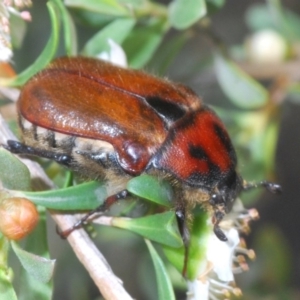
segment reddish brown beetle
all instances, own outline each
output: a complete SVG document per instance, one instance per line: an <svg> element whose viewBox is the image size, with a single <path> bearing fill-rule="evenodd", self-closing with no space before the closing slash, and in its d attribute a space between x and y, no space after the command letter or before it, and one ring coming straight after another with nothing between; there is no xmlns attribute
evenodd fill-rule
<svg viewBox="0 0 300 300"><path fill-rule="evenodd" d="M140 71L124 69L103 61L81 57L75 58L61 58L56 60L27 83L22 90L18 105L19 119L22 132L23 143L8 141L7 148L14 153L31 154L52 159L78 172L85 174L89 177L103 179L113 183L117 182L120 189L119 193L110 196L100 210L104 210L117 200L127 197L128 193L124 188L130 178L144 173L168 179L174 187L175 195L174 203L180 231L184 242L187 248L189 237L185 221L186 211L196 204L200 204L213 212L214 230L219 239L226 241L226 237L218 225L225 214L229 212L237 196L241 191L260 185L275 193L280 191L280 185L266 182L252 185L244 183L236 170L237 164L236 154L224 125L212 110L202 103L198 96L191 90L185 86L152 76ZM73 228L82 225L82 221Z"/></svg>

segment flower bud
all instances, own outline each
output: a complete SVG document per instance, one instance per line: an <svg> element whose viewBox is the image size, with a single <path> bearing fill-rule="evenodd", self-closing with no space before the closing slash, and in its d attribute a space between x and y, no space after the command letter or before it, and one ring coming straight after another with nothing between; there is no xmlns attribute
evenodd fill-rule
<svg viewBox="0 0 300 300"><path fill-rule="evenodd" d="M251 62L261 64L269 64L280 63L284 61L288 53L288 46L286 42L282 36L276 32L272 30L262 30L252 35L252 37L247 41L246 46L248 57Z"/></svg>
<svg viewBox="0 0 300 300"><path fill-rule="evenodd" d="M28 200L24 198L18 198L13 198L4 199L0 204L0 230L4 236L12 240L19 240L26 236L34 229L37 224L38 220L38 212L34 204Z"/></svg>

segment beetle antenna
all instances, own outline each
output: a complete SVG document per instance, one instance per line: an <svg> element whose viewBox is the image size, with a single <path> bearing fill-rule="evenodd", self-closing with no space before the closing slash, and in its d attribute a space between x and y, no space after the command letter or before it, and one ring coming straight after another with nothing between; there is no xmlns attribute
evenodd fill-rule
<svg viewBox="0 0 300 300"><path fill-rule="evenodd" d="M243 190L249 190L260 187L264 187L265 188L270 192L274 194L280 194L282 193L282 189L281 185L280 185L276 183L265 181L260 181L262 182L254 183L249 183L245 182L243 185Z"/></svg>

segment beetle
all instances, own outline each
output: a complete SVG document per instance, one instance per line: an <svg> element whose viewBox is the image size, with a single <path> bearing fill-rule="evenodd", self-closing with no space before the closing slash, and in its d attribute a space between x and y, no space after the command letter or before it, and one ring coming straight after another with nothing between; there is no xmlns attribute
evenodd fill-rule
<svg viewBox="0 0 300 300"><path fill-rule="evenodd" d="M116 184L120 190L115 194L111 195L97 211L103 211L118 200L126 198L129 193L125 188L127 182L133 177L143 174L148 174L168 180L175 190L174 206L179 228L186 250L189 242L189 235L186 222L187 215L197 203L212 213L215 235L222 241L228 240L219 225L223 218L231 209L235 200L242 190L263 186L273 193L279 193L281 188L277 184L266 182L251 184L244 182L237 171L237 159L235 151L224 125L214 112L188 87L135 70L125 69L104 61L83 57L62 58L57 59L27 82L21 92L17 105L23 142L8 140L6 148L14 153L36 155L54 160L63 165L90 178L104 180L109 184ZM86 221L87 217L76 224L66 234L79 227Z"/></svg>

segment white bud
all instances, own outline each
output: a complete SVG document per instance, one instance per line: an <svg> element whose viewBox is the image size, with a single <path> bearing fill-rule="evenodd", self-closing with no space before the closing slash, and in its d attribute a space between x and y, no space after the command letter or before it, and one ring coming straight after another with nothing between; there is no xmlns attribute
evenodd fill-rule
<svg viewBox="0 0 300 300"><path fill-rule="evenodd" d="M246 47L248 58L252 63L269 64L280 63L286 58L288 49L288 45L281 35L274 31L269 29L263 30L253 34L251 38L246 41Z"/></svg>

